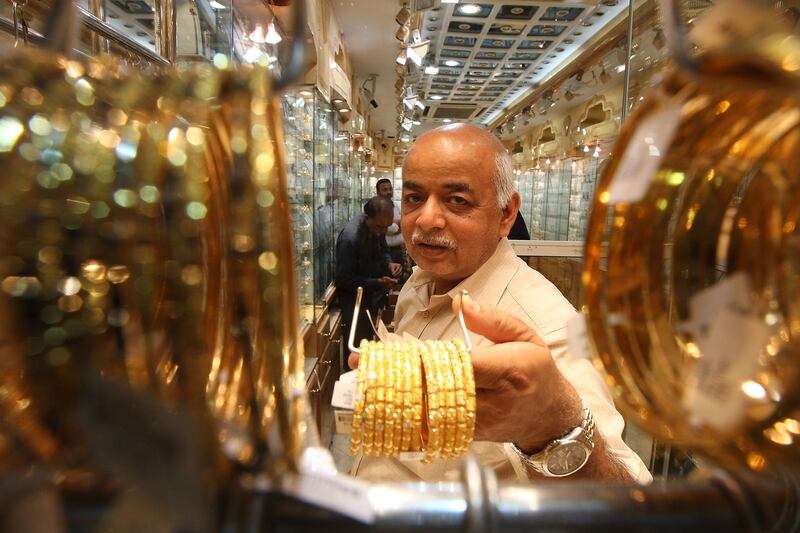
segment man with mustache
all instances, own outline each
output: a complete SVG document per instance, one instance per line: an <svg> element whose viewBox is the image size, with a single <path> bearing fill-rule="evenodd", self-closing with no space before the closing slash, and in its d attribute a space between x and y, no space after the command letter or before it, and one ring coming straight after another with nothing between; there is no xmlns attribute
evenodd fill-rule
<svg viewBox="0 0 800 533"><path fill-rule="evenodd" d="M573 356L567 349L566 323L576 311L551 283L517 257L506 239L517 214L521 199L514 190L512 160L501 143L488 132L463 123L441 127L420 136L406 157L403 168L402 229L408 252L419 265L400 292L395 315L397 331L423 340L462 337L455 313L463 290L469 290L462 306L474 346L472 357L477 393L477 418L475 440L471 448L484 466L493 467L499 479L543 479L561 477L647 482L652 478L640 459L622 440L623 422L602 379L590 361ZM353 470L355 475L375 480L458 480L461 460L439 460L427 465L415 461L403 462L392 458L358 457ZM351 366L357 365L357 356L351 354Z"/></svg>

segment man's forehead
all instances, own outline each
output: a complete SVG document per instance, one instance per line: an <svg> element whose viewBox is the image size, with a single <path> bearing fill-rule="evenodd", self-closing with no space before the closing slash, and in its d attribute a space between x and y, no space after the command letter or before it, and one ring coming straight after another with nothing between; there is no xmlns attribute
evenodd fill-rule
<svg viewBox="0 0 800 533"><path fill-rule="evenodd" d="M419 191L430 188L436 188L443 189L455 192L470 192L474 189L471 183L471 179L467 178L463 180L428 180L428 183L424 183L410 179L403 179L403 188L409 190Z"/></svg>

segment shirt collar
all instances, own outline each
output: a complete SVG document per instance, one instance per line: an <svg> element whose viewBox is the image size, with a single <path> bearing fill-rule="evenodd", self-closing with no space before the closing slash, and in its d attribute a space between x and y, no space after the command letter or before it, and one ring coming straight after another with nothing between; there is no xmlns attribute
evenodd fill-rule
<svg viewBox="0 0 800 533"><path fill-rule="evenodd" d="M492 256L471 275L444 294L451 300L463 290L467 290L476 300L489 305L496 306L509 282L519 267L516 256L507 238L501 238ZM432 297L432 291L435 278L431 272L417 268L414 273L413 279L409 280L418 298L427 308Z"/></svg>

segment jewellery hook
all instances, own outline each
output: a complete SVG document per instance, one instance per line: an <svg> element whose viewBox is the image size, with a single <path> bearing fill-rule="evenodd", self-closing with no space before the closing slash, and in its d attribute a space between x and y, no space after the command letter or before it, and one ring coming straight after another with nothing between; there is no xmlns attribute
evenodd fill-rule
<svg viewBox="0 0 800 533"><path fill-rule="evenodd" d="M360 353L360 350L354 346L355 335L361 302L363 295L363 288L358 286L357 291L352 320L351 321L348 339L348 348L353 353Z"/></svg>
<svg viewBox="0 0 800 533"><path fill-rule="evenodd" d="M466 347L467 351L471 352L473 348L472 342L467 328L465 324L463 312L463 301L464 297L469 295L468 291L464 288L461 292L461 298L459 299L458 310L458 318L461 329L465 339Z"/></svg>

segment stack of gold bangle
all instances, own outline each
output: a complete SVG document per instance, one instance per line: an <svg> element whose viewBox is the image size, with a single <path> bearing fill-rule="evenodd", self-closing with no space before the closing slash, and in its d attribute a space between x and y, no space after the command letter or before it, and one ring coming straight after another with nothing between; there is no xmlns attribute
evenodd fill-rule
<svg viewBox="0 0 800 533"><path fill-rule="evenodd" d="M410 452L424 452L423 461L428 463L436 458L448 459L464 454L468 449L474 435L475 415L475 383L469 354L462 340L455 339L451 341L401 342L389 342L361 341L351 441L352 454L361 452L365 455L401 457Z"/></svg>

